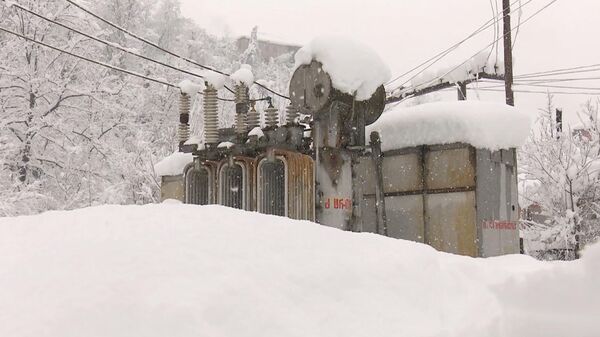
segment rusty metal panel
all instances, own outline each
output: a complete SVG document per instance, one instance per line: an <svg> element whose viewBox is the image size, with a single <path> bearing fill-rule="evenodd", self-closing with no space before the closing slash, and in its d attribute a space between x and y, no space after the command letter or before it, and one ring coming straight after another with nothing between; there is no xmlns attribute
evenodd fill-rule
<svg viewBox="0 0 600 337"><path fill-rule="evenodd" d="M286 164L282 158L275 158L272 160L264 159L258 164L257 181L257 210L261 213L282 216L287 215L288 199L286 194L287 190L287 183Z"/></svg>
<svg viewBox="0 0 600 337"><path fill-rule="evenodd" d="M420 155L419 153L408 153L406 154L389 156L385 156L383 162L383 178L384 192L387 193L414 191L423 190L422 175L422 165Z"/></svg>
<svg viewBox="0 0 600 337"><path fill-rule="evenodd" d="M475 192L471 191L463 192L432 194L425 195L425 212L426 216L425 235L425 243L426 243L441 251L470 256L478 256L477 235L475 197Z"/></svg>
<svg viewBox="0 0 600 337"><path fill-rule="evenodd" d="M475 187L475 153L473 148L469 147L464 148L444 149L427 152L425 156L425 168L426 172L425 179L426 189L431 190L438 190L458 188Z"/></svg>
<svg viewBox="0 0 600 337"><path fill-rule="evenodd" d="M288 207L288 217L295 219L315 221L315 193L314 162L311 157L299 153L279 150L274 153L281 154L286 160L288 172L288 200L290 200Z"/></svg>
<svg viewBox="0 0 600 337"><path fill-rule="evenodd" d="M166 201L164 200L171 199L178 200L184 202L184 190L183 175L178 175L176 176L165 176L161 177L161 201Z"/></svg>
<svg viewBox="0 0 600 337"><path fill-rule="evenodd" d="M388 236L396 238L409 240L419 242L424 242L424 223L423 200L423 196L419 194L417 195L397 196L385 197L388 233Z"/></svg>
<svg viewBox="0 0 600 337"><path fill-rule="evenodd" d="M315 169L313 159L309 156L296 152L277 149L269 149L268 154L257 158L256 162L258 166L270 157L272 161L277 158L285 163L285 168L286 172L285 177L285 184L286 191L285 198L287 198L286 207L286 216L294 219L315 221ZM261 187L262 181L261 174L257 168L255 178L257 189L256 198L271 198L276 197L263 195L258 191ZM263 212L257 207L259 211Z"/></svg>

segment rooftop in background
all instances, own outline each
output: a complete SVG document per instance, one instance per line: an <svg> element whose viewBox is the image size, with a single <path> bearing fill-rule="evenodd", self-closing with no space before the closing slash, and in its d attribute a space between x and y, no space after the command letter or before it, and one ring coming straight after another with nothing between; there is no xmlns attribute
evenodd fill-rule
<svg viewBox="0 0 600 337"><path fill-rule="evenodd" d="M300 46L291 43L278 40L259 33L258 36L258 45L261 55L266 59L272 58L276 58L285 54L295 54L300 48ZM250 42L251 36L242 36L237 38L236 43L238 52L241 54L248 48Z"/></svg>

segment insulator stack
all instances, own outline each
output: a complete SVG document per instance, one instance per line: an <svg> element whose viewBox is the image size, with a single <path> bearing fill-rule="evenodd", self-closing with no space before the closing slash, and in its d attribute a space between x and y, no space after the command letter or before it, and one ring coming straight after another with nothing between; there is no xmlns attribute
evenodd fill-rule
<svg viewBox="0 0 600 337"><path fill-rule="evenodd" d="M271 101L270 103L269 101L269 105L265 110L265 123L267 128L273 128L277 127L279 122L278 109L273 106Z"/></svg>
<svg viewBox="0 0 600 337"><path fill-rule="evenodd" d="M179 105L180 121L178 129L178 139L180 144L185 142L189 140L190 135L189 116L191 108L191 100L189 95L183 92L180 94Z"/></svg>
<svg viewBox="0 0 600 337"><path fill-rule="evenodd" d="M245 135L247 131L247 123L246 116L248 112L249 98L249 91L247 86L243 84L235 85L235 92L236 114L236 133L241 135Z"/></svg>
<svg viewBox="0 0 600 337"><path fill-rule="evenodd" d="M244 114L238 113L240 114L236 114L235 121L235 127L236 133L243 135L247 134L247 119L246 121L247 116L248 115Z"/></svg>
<svg viewBox="0 0 600 337"><path fill-rule="evenodd" d="M289 125L293 125L297 124L297 120L299 117L299 111L291 104L289 104L286 108L286 124Z"/></svg>
<svg viewBox="0 0 600 337"><path fill-rule="evenodd" d="M250 110L247 115L247 119L248 129L252 130L257 127L260 127L260 115L255 108L255 104L252 104Z"/></svg>
<svg viewBox="0 0 600 337"><path fill-rule="evenodd" d="M218 103L217 90L211 85L207 83L204 93L203 110L204 108L204 138L206 144L217 144L219 139L218 134Z"/></svg>

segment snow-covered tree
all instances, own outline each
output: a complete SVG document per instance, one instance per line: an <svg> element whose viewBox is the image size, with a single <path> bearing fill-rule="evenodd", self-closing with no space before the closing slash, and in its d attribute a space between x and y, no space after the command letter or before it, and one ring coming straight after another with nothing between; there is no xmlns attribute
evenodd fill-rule
<svg viewBox="0 0 600 337"><path fill-rule="evenodd" d="M519 153L522 185L521 196L528 204L522 206L536 205L544 222L531 219L525 222L524 231L529 240L537 241L542 250L552 247L563 247L567 253L563 258L573 258L578 256L578 251L584 243L595 240L599 237L600 225L598 218L600 207L599 171L600 167L600 137L598 115L598 104L587 103L579 115L581 124L576 127L558 126L554 116L555 110L550 95L547 107L541 111L537 124L539 128L532 133L529 141Z"/></svg>
<svg viewBox="0 0 600 337"><path fill-rule="evenodd" d="M146 203L159 201L159 182L152 168L156 162L177 149L175 134L178 118L177 108L178 90L152 83L66 55L0 32L0 216L34 213L50 209L69 209L104 203ZM191 21L182 17L176 0L153 1L149 0L108 0L86 4L90 9L118 25L191 59L226 72L233 72L239 68L241 57L234 40L210 35ZM44 42L83 56L135 71L176 84L185 78L198 80L91 40L8 6L0 1L0 19L5 27ZM97 20L66 2L17 0L20 5L77 29L187 70L197 72L202 70L143 43ZM256 77L278 91L286 93L293 59L289 56L258 62L254 68ZM195 107L196 132L202 131L199 95ZM221 102L223 116L233 117L234 105ZM252 97L261 97L269 93L253 87ZM275 104L283 111L286 101L276 99ZM232 118L223 118L224 126L232 125ZM225 90L220 96L232 97Z"/></svg>

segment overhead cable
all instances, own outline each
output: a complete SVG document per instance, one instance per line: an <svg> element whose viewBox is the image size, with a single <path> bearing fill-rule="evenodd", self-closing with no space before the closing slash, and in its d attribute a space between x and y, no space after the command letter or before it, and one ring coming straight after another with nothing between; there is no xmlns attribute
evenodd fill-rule
<svg viewBox="0 0 600 337"><path fill-rule="evenodd" d="M442 75L438 76L435 78L424 83L414 86L415 88L424 85L431 83L443 78L457 69L463 65L468 62L480 53L484 51L495 43L497 42L494 41L485 47L458 65L453 68ZM510 30L513 31L517 29L522 25L523 25L529 21L534 17L538 15L544 10L559 0L553 0L537 11L518 25ZM503 36L498 39L503 39Z"/></svg>
<svg viewBox="0 0 600 337"><path fill-rule="evenodd" d="M91 63L113 70L146 80L157 83L165 85L169 87L175 88L179 88L179 86L173 84L160 79L149 77L136 72L119 67L111 65L107 63L91 59L87 57L77 54L71 52L29 37L2 27L0 27L0 31L16 36L23 39L45 47L68 55L85 61ZM231 99L219 98L219 100L226 101L234 101Z"/></svg>
<svg viewBox="0 0 600 337"><path fill-rule="evenodd" d="M180 55L168 50L168 49L161 47L157 44L146 39L136 34L132 33L126 29L96 14L72 0L64 0L83 11L95 18L112 27L130 36L131 37L149 45L165 53L189 63L190 63L203 69L211 71L225 76L229 76L229 74L219 70L199 63L189 58ZM290 98L277 92L254 80L254 83L266 90L278 96L289 100ZM226 87L227 91L234 92L230 88Z"/></svg>
<svg viewBox="0 0 600 337"><path fill-rule="evenodd" d="M477 29L465 38L418 65L391 80L385 84L388 85L418 69L434 60L434 63L429 64L426 68L422 70L410 79L402 84L400 87L409 82L434 64L471 38L486 30L493 25L496 26L496 23L499 22L500 16L500 12L496 15L483 24ZM517 9L521 8L529 3L534 0L528 0L527 2L521 5ZM517 0L512 3L512 5L516 4L520 0Z"/></svg>

